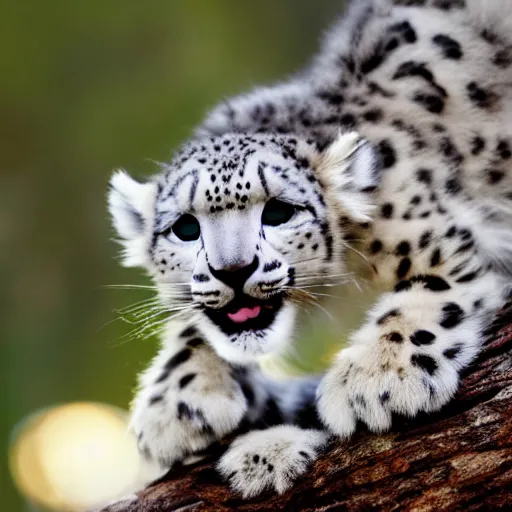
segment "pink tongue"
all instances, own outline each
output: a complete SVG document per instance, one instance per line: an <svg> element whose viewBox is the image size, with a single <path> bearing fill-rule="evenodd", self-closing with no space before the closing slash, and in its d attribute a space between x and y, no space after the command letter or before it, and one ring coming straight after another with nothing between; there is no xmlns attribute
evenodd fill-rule
<svg viewBox="0 0 512 512"><path fill-rule="evenodd" d="M242 323L250 319L256 318L260 312L260 306L256 306L252 308L245 307L240 309L234 313L227 313L227 315L233 322L238 323Z"/></svg>

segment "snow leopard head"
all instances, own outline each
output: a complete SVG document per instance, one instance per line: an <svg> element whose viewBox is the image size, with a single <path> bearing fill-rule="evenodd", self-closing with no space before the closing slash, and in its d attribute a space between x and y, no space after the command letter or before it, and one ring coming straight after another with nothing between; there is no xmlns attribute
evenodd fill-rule
<svg viewBox="0 0 512 512"><path fill-rule="evenodd" d="M123 171L116 171L111 180L109 206L114 225L124 245L123 259L125 266L142 266L150 273L158 288L162 304L194 319L194 323L222 358L242 364L258 356L283 348L290 340L299 303L308 295L308 290L316 284L339 280L344 271L345 240L340 218L362 223L371 221L371 193L378 183L378 170L373 148L355 132L340 135L326 149L319 151L314 145L290 136L262 134L229 134L190 142L181 149L170 163L163 166L163 172L146 183L137 183Z"/></svg>

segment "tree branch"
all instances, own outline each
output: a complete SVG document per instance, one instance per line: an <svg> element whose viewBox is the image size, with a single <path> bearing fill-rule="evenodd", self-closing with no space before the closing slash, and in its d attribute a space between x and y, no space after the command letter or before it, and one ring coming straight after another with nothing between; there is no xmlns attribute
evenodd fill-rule
<svg viewBox="0 0 512 512"><path fill-rule="evenodd" d="M355 511L372 509L382 511L392 510L445 511L509 510L512 505L512 304L508 305L488 331L488 340L481 355L464 374L462 385L455 399L438 413L420 416L414 419L396 418L392 433L379 435L361 431L348 441L337 441L313 466L310 472L283 496L268 495L258 500L244 501L235 496L216 474L213 461L174 471L158 483L138 493L138 498L105 507L100 512L222 511L295 511L332 510Z"/></svg>

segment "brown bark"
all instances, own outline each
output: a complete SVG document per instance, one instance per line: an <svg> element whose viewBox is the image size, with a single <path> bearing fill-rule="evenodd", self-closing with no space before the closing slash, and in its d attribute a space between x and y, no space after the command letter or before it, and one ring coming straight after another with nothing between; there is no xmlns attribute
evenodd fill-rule
<svg viewBox="0 0 512 512"><path fill-rule="evenodd" d="M397 417L392 433L378 435L362 431L348 441L335 443L313 466L310 472L299 481L292 490L281 496L271 495L248 502L237 498L217 476L212 461L169 475L162 481L140 492L138 501L104 508L101 512L220 511L353 511L372 510L443 511L512 510L512 306L509 305L490 329L485 349L477 360L464 374L461 387L455 399L440 412L408 420Z"/></svg>

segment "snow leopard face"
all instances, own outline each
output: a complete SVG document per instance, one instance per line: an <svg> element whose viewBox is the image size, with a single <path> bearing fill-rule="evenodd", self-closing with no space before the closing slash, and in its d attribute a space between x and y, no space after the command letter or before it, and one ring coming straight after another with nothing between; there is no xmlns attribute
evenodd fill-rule
<svg viewBox="0 0 512 512"><path fill-rule="evenodd" d="M365 182L374 171L370 159L358 150L365 146L356 134L346 134L321 154L305 142L286 136L228 134L187 144L156 179L146 184L138 184L121 172L113 176L110 206L118 232L125 240L125 264L142 265L148 270L157 284L162 302L171 310L176 301L187 302L197 325L220 355L230 361L243 363L257 356L281 349L291 338L299 294L315 284L324 283L343 272L343 240L338 218L343 213L366 220L367 211L359 189L373 186L374 182L354 185L354 173ZM363 174L354 171L358 166L371 169Z"/></svg>

